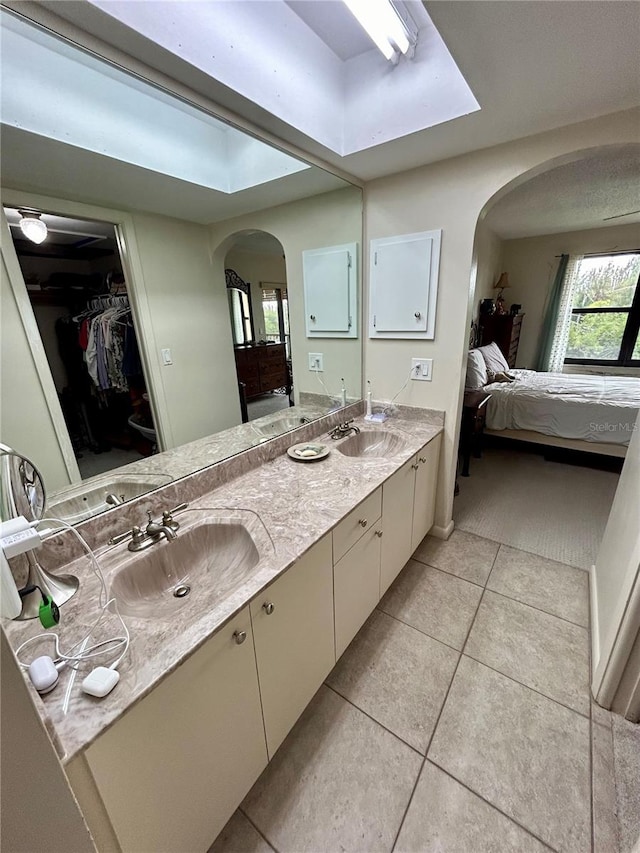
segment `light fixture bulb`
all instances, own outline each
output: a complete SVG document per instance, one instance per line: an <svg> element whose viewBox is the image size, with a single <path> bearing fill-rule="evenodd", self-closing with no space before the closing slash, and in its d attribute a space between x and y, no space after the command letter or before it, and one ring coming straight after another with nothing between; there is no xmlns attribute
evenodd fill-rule
<svg viewBox="0 0 640 853"><path fill-rule="evenodd" d="M29 212L20 210L21 218L19 225L22 232L29 240L37 244L41 244L46 239L48 232L47 226L40 218L41 214L36 212Z"/></svg>
<svg viewBox="0 0 640 853"><path fill-rule="evenodd" d="M345 4L368 34L388 61L395 61L398 57L398 52L405 54L409 51L411 43L404 24L390 0L344 0Z"/></svg>

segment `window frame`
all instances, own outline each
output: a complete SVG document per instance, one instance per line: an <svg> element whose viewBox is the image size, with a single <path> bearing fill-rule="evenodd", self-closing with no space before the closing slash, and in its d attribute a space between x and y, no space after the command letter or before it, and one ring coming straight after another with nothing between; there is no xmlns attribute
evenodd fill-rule
<svg viewBox="0 0 640 853"><path fill-rule="evenodd" d="M640 276L639 274L635 287L634 295L631 306L619 307L585 308L571 308L571 315L586 314L626 313L627 317L620 345L618 359L594 359L565 357L564 364L569 365L596 365L614 367L640 367L640 358L632 359L633 351L640 334ZM640 250L629 250L628 251L608 252L589 254L584 257L612 257L624 254L640 256Z"/></svg>

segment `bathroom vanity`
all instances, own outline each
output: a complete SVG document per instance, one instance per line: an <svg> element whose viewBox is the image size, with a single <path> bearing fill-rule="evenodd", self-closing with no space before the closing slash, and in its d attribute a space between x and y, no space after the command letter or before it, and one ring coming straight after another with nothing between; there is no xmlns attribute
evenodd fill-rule
<svg viewBox="0 0 640 853"><path fill-rule="evenodd" d="M38 701L97 846L102 851L207 850L286 737L292 726L433 523L442 416L415 409L413 419L397 418L375 426L357 420L361 435L332 442L325 432L316 439L330 444L331 454L320 462L298 463L281 454L193 500L194 481L182 489L191 489L189 510L175 517L182 523L176 542L155 544L145 553L158 555L144 564L122 544L103 551L99 558L112 593L131 575L143 600L138 610L123 591L122 611L132 635L131 653L121 666L121 682L105 700L92 699L75 688L67 715L62 711L63 688ZM186 602L144 599L155 594L145 579L149 571L168 571L166 560L197 566L200 550L215 548L241 526L257 551L253 565L219 579L220 595L199 590L197 568L182 571L194 588ZM71 643L91 617L87 611L98 587L81 558L66 567L81 576L80 593L63 609ZM11 623L7 632L14 647L29 634L27 623ZM205 538L205 525L227 525L224 537ZM297 443L296 433L309 437L316 424L287 435L288 444ZM156 508L164 508L162 489L153 495ZM214 560L207 569L215 579Z"/></svg>

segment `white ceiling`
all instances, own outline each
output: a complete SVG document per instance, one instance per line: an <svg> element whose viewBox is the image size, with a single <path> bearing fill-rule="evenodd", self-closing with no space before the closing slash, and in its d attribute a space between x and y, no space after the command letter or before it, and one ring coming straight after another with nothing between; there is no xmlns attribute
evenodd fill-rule
<svg viewBox="0 0 640 853"><path fill-rule="evenodd" d="M640 145L607 149L580 160L554 168L522 184L498 201L486 216L486 224L503 239L510 239L625 224L640 223Z"/></svg>
<svg viewBox="0 0 640 853"><path fill-rule="evenodd" d="M43 0L38 4L169 75L267 131L363 181L609 113L640 105L640 3L630 0L579 2L572 0L458 0L454 2L425 2L424 6L482 108L478 112L342 157L244 96L219 83L175 53L150 41L87 2ZM163 5L167 22L171 21L170 9L188 6L168 0ZM387 116L375 116L382 126ZM308 70L300 66L299 73L303 76Z"/></svg>

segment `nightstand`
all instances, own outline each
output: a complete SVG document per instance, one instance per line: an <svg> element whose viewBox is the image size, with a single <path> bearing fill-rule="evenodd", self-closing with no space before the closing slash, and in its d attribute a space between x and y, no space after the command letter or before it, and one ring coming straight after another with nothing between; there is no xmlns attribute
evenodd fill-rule
<svg viewBox="0 0 640 853"><path fill-rule="evenodd" d="M465 477L469 477L469 467L471 452L477 458L481 458L482 440L486 411L486 405L492 394L481 391L466 391L464 395L460 434L459 451L463 458L463 465L461 475Z"/></svg>

